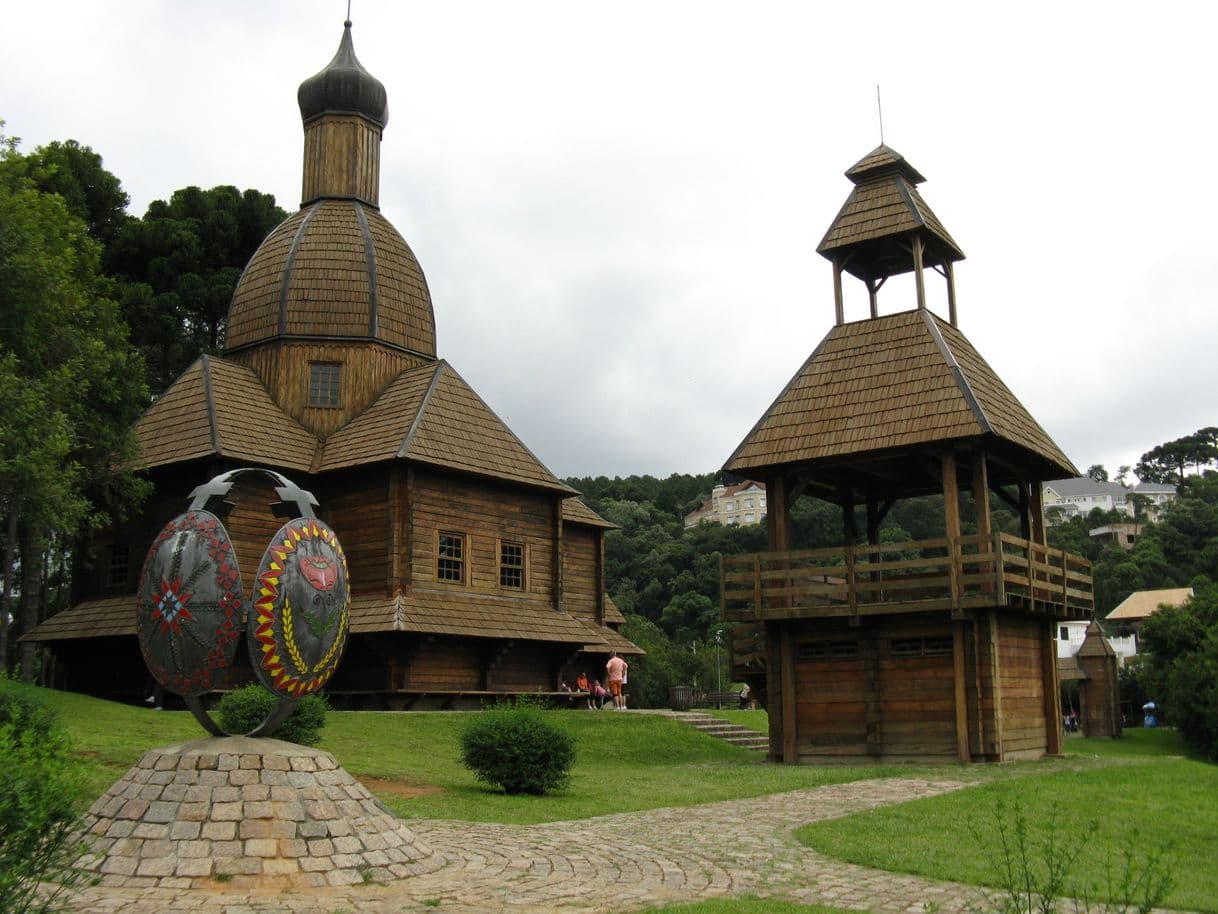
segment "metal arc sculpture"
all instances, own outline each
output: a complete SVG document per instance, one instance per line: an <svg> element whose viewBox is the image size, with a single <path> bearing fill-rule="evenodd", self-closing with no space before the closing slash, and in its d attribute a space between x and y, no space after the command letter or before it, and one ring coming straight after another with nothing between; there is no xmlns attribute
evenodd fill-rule
<svg viewBox="0 0 1218 914"><path fill-rule="evenodd" d="M289 716L300 698L318 690L331 678L341 658L348 634L349 583L346 557L335 533L315 515L316 500L279 473L259 468L241 468L219 475L193 491L188 510L165 525L152 543L141 573L137 597L137 627L141 651L151 674L166 689L181 696L200 724L212 735L227 735L203 707L198 697L216 687L235 662L242 633L246 636L250 663L261 685L280 699L268 717L245 736L269 736ZM290 517L266 546L248 601L233 545L221 519L235 506L224 499L238 477L255 473L270 479L280 500L271 507L276 516Z"/></svg>

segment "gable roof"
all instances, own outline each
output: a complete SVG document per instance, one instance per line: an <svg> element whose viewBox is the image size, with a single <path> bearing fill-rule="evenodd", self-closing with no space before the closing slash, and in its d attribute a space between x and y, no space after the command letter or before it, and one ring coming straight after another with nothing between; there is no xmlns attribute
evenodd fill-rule
<svg viewBox="0 0 1218 914"><path fill-rule="evenodd" d="M1111 495L1114 499L1123 501L1129 490L1118 483L1109 481L1098 481L1086 476L1046 481L1043 485L1045 489L1050 489L1061 498Z"/></svg>
<svg viewBox="0 0 1218 914"><path fill-rule="evenodd" d="M1179 606L1193 596L1193 589L1189 587L1155 590L1138 591L1131 594L1105 617L1110 620L1139 620L1147 618L1158 610L1162 605Z"/></svg>
<svg viewBox="0 0 1218 914"><path fill-rule="evenodd" d="M574 523L606 529L618 529L618 525L612 523L603 518L584 503L580 497L571 497L564 500L562 504L562 519L564 523Z"/></svg>
<svg viewBox="0 0 1218 914"><path fill-rule="evenodd" d="M733 473L748 473L774 466L872 454L881 451L990 435L1026 451L1044 464L1043 472L1078 471L962 334L927 310L915 310L834 326L734 452L724 467Z"/></svg>
<svg viewBox="0 0 1218 914"><path fill-rule="evenodd" d="M189 366L135 424L135 432L140 450L140 466L147 468L210 456L222 456L264 465L309 471L317 445L316 437L277 405L253 370L213 356L203 355Z"/></svg>
<svg viewBox="0 0 1218 914"><path fill-rule="evenodd" d="M404 371L394 379L368 409L327 439L319 469L324 471L387 460L401 459L576 495L575 490L558 480L532 453L444 359Z"/></svg>

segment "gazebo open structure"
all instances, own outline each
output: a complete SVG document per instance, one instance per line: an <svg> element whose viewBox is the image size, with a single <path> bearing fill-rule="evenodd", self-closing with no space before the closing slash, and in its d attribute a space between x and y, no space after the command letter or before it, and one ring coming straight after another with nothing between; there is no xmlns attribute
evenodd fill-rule
<svg viewBox="0 0 1218 914"><path fill-rule="evenodd" d="M882 144L845 172L855 186L817 250L833 263L836 323L725 464L726 471L767 483L769 552L723 558L720 608L733 629L733 673L765 698L770 718L771 758L783 761L922 760L998 761L1060 753L1062 736L1054 638L1057 619L1088 619L1094 611L1089 562L1046 545L1040 482L1079 473L958 328L954 265L965 256L916 189L925 179L898 153ZM943 496L943 536L914 542L880 542L881 524L898 500L927 495ZM791 507L804 494L838 504L842 511L841 545L820 549L792 549ZM912 273L913 309L880 315L879 292L890 277ZM869 316L846 322L842 279L848 274L867 287ZM1020 519L1018 536L995 529L990 505L995 499L1010 505ZM947 320L927 307L927 281L934 272L946 283Z"/></svg>

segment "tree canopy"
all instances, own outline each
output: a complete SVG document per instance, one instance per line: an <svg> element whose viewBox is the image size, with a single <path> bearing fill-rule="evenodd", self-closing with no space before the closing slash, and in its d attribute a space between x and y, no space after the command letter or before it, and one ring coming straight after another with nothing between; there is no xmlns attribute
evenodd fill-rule
<svg viewBox="0 0 1218 914"><path fill-rule="evenodd" d="M1135 468L1135 473L1141 481L1175 485L1178 492L1183 493L1187 480L1187 471L1191 468L1196 475L1204 470L1218 468L1218 427L1205 427L1192 434L1160 445L1143 454Z"/></svg>

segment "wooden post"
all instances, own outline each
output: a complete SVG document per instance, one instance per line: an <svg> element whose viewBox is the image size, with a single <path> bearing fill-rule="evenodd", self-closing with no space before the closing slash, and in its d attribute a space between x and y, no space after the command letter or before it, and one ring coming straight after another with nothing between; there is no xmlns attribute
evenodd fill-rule
<svg viewBox="0 0 1218 914"><path fill-rule="evenodd" d="M761 557L757 554L753 554L753 561L754 608L754 618L759 621L763 619L763 587Z"/></svg>
<svg viewBox="0 0 1218 914"><path fill-rule="evenodd" d="M860 639L863 652L864 668L864 694L866 713L865 743L868 754L877 757L883 756L885 750L880 695L880 651L878 626L872 625L867 637Z"/></svg>
<svg viewBox="0 0 1218 914"><path fill-rule="evenodd" d="M857 523L855 518L853 493L847 489L841 493L841 503L843 515L843 534L845 545L852 546L856 544L858 539Z"/></svg>
<svg viewBox="0 0 1218 914"><path fill-rule="evenodd" d="M970 761L966 676L964 633L964 623L956 622L953 627L954 698L957 752L958 759L963 762Z"/></svg>
<svg viewBox="0 0 1218 914"><path fill-rule="evenodd" d="M947 283L947 291L949 310L949 321L952 327L958 327L957 318L957 310L956 295L954 281L954 268L953 264L950 260L946 260L944 264L945 275Z"/></svg>
<svg viewBox="0 0 1218 914"><path fill-rule="evenodd" d="M988 612L989 653L991 662L990 677L993 712L993 727L996 761L1005 761L1003 715L1004 717L1000 672L1000 660L998 618L997 609Z"/></svg>
<svg viewBox="0 0 1218 914"><path fill-rule="evenodd" d="M869 295L869 305L870 317L874 319L878 316L878 290L879 286L873 278L869 278L866 283Z"/></svg>
<svg viewBox="0 0 1218 914"><path fill-rule="evenodd" d="M781 641L782 667L781 677L783 733L783 762L794 763L798 761L798 751L795 676L795 664L794 660L795 648L791 629L792 623L787 622L782 625Z"/></svg>
<svg viewBox="0 0 1218 914"><path fill-rule="evenodd" d="M1019 512L1021 532L1021 538L1032 541L1032 526L1029 495L1029 486L1026 480L1019 479L1016 483L1016 489L1019 505Z"/></svg>
<svg viewBox="0 0 1218 914"><path fill-rule="evenodd" d="M844 300L842 284L842 262L837 259L833 259L834 283L834 294L836 325L841 326L844 322Z"/></svg>
<svg viewBox="0 0 1218 914"><path fill-rule="evenodd" d="M1051 616L1043 621L1041 634L1042 646L1042 675L1046 724L1046 752L1051 755L1060 755L1062 751L1062 720L1060 694L1056 665L1056 642L1054 637L1056 620Z"/></svg>
<svg viewBox="0 0 1218 914"><path fill-rule="evenodd" d="M564 605L562 559L562 497L555 496L552 500L552 575L553 605L556 611L565 612Z"/></svg>
<svg viewBox="0 0 1218 914"><path fill-rule="evenodd" d="M955 453L947 450L941 457L941 470L945 517L945 527L948 545L949 576L951 580L951 599L953 608L958 605L960 568L959 563L959 538L961 534L961 528L959 508L959 493Z"/></svg>
<svg viewBox="0 0 1218 914"><path fill-rule="evenodd" d="M978 545L978 552L988 551L989 546L988 539L991 535L992 521L989 498L988 465L985 450L978 448L972 453L972 489L976 512L977 535L986 539ZM986 595L993 593L994 588L991 583L982 583L981 592ZM991 565L978 565L978 571L989 573Z"/></svg>
<svg viewBox="0 0 1218 914"><path fill-rule="evenodd" d="M921 236L915 235L912 240L912 248L916 286L917 306L919 310L926 310L927 306L926 300L923 255L923 242Z"/></svg>
<svg viewBox="0 0 1218 914"><path fill-rule="evenodd" d="M783 662L783 646L778 623L768 622L763 624L767 677L766 675L767 709L770 741L769 756L773 761L783 761L783 723L784 719L782 674ZM790 624L783 622L783 626Z"/></svg>
<svg viewBox="0 0 1218 914"><path fill-rule="evenodd" d="M790 549L791 527L788 503L790 492L786 478L779 473L767 478L767 530L770 551L786 551Z"/></svg>
<svg viewBox="0 0 1218 914"><path fill-rule="evenodd" d="M1043 495L1043 489L1041 483L1031 479L1028 483L1029 497L1029 508L1031 532L1030 539L1042 546L1047 544L1044 520Z"/></svg>

